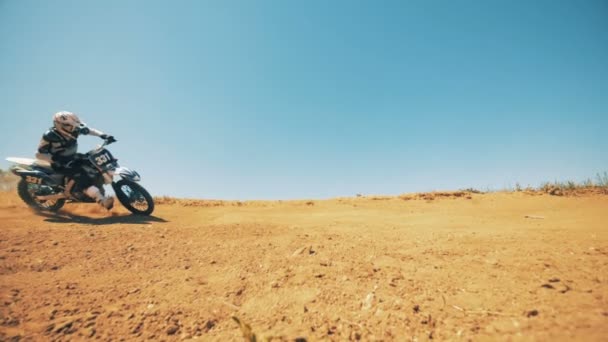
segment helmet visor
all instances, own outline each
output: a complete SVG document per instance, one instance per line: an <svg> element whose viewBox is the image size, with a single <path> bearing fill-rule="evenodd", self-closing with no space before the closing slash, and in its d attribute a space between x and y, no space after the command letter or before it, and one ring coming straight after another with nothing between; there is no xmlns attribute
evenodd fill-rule
<svg viewBox="0 0 608 342"><path fill-rule="evenodd" d="M80 127L79 125L75 125L64 123L66 124L62 124L62 129L69 134L74 137L78 137L78 136L80 132Z"/></svg>

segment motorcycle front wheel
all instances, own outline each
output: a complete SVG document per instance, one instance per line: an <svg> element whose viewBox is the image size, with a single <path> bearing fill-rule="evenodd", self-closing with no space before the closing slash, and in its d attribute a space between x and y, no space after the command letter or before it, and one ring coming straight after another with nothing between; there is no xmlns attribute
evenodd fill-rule
<svg viewBox="0 0 608 342"><path fill-rule="evenodd" d="M154 209L154 201L150 194L140 185L131 181L123 179L112 184L116 196L122 205L134 214L137 215L150 215Z"/></svg>

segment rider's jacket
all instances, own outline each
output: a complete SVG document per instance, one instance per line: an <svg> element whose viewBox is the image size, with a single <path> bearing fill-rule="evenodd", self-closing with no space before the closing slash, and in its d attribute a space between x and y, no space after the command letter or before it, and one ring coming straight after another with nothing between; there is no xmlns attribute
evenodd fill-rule
<svg viewBox="0 0 608 342"><path fill-rule="evenodd" d="M60 164L65 164L71 160L72 160L77 151L78 146L77 139L67 139L60 134L53 128L52 128L43 134L42 138L38 147L38 151L37 158Z"/></svg>
<svg viewBox="0 0 608 342"><path fill-rule="evenodd" d="M44 133L38 147L38 152L36 155L37 158L61 165L65 165L72 160L77 152L78 146L77 139L68 139L63 136L53 128L51 128ZM100 136L104 133L93 128L83 127L79 132L80 134L89 135Z"/></svg>

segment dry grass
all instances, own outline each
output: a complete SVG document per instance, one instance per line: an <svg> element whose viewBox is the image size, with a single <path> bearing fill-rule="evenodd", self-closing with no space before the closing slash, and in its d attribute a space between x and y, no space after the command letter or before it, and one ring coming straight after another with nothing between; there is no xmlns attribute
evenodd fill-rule
<svg viewBox="0 0 608 342"><path fill-rule="evenodd" d="M531 191L546 193L551 195L560 196L577 195L591 193L604 194L608 194L608 172L604 172L603 174L598 173L595 180L589 179L579 183L572 181L567 181L561 182L557 181L553 182L546 182L536 189L531 189ZM526 189L525 191L530 191L530 189Z"/></svg>
<svg viewBox="0 0 608 342"><path fill-rule="evenodd" d="M15 189L17 185L19 178L12 174L11 172L2 170L0 168L0 191L10 191Z"/></svg>
<svg viewBox="0 0 608 342"><path fill-rule="evenodd" d="M405 194L399 195L398 198L405 200L422 200L431 201L440 198L462 198L471 199L473 193L479 193L481 192L461 191L454 191L450 192L433 192L425 193Z"/></svg>
<svg viewBox="0 0 608 342"><path fill-rule="evenodd" d="M155 204L162 205L178 205L186 207L202 207L235 206L239 206L238 202L239 203L243 203L238 201L209 200L187 199L181 199L168 196L159 196L154 198Z"/></svg>

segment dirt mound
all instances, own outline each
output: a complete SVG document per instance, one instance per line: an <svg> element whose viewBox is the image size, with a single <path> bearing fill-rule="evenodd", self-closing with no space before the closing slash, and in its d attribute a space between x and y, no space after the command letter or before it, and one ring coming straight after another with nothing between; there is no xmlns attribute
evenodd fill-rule
<svg viewBox="0 0 608 342"><path fill-rule="evenodd" d="M58 214L38 215L26 208L13 193L0 195L0 340L80 340L91 338L106 340L241 340L244 336L273 337L277 340L511 340L604 340L608 333L608 312L606 307L608 263L608 196L587 193L576 196L529 195L523 192L478 194L466 191L391 196L365 196L327 200L275 201L204 201L161 198L153 217L133 216L119 206L111 214L92 204L69 204Z"/></svg>

